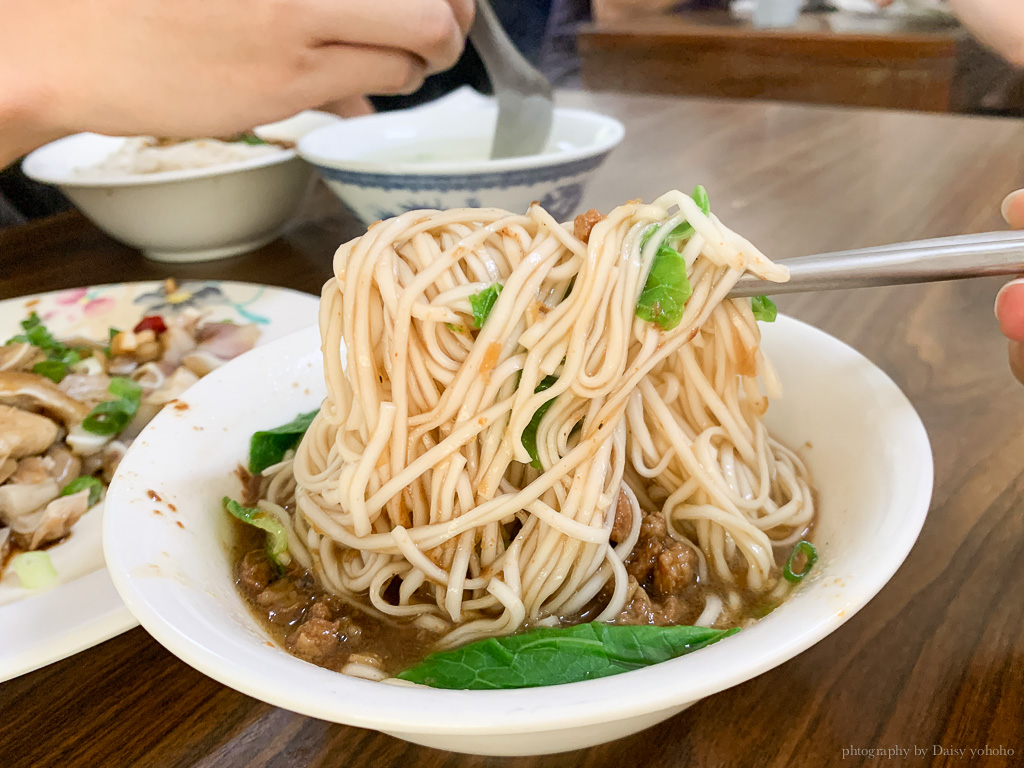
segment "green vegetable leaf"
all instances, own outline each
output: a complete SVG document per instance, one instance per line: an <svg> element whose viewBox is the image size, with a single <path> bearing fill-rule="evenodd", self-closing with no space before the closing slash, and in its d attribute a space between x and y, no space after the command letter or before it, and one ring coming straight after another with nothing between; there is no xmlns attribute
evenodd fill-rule
<svg viewBox="0 0 1024 768"><path fill-rule="evenodd" d="M67 374L69 367L66 363L59 361L51 360L47 360L36 364L31 369L33 373L44 376L55 383L60 383Z"/></svg>
<svg viewBox="0 0 1024 768"><path fill-rule="evenodd" d="M142 387L135 382L123 377L114 377L110 383L107 390L118 399L104 401L96 405L82 423L82 428L91 433L101 435L114 435L125 428L138 411L141 399Z"/></svg>
<svg viewBox="0 0 1024 768"><path fill-rule="evenodd" d="M245 507L229 497L223 497L224 508L234 517L246 523L262 530L267 534L267 554L275 564L281 567L288 565L291 559L288 553L287 535L284 527L278 519L256 507Z"/></svg>
<svg viewBox="0 0 1024 768"><path fill-rule="evenodd" d="M120 399L126 399L140 401L142 393L142 387L136 382L128 378L122 377L116 377L111 379L110 383L108 387L108 391Z"/></svg>
<svg viewBox="0 0 1024 768"><path fill-rule="evenodd" d="M540 406L523 432L522 442L531 457L531 466L538 470L543 470L537 450L537 433L541 419L554 401L553 398ZM535 392L540 392L549 389L557 380L557 376L546 376L536 387Z"/></svg>
<svg viewBox="0 0 1024 768"><path fill-rule="evenodd" d="M500 283L495 283L482 291L472 295L469 298L473 314L475 328L481 328L489 315L503 287Z"/></svg>
<svg viewBox="0 0 1024 768"><path fill-rule="evenodd" d="M692 198L702 210L705 215L710 215L710 204L708 195L705 187L701 185L697 185L694 190L691 196Z"/></svg>
<svg viewBox="0 0 1024 768"><path fill-rule="evenodd" d="M49 331L35 312L31 312L29 317L20 323L24 333L12 337L7 343L29 343L46 353L47 360L33 366L33 372L48 378L58 384L67 374L69 367L81 361L83 357L92 354L90 349L72 349L57 340Z"/></svg>
<svg viewBox="0 0 1024 768"><path fill-rule="evenodd" d="M253 132L249 131L250 132L244 132L238 136L238 140L249 145L264 145L268 143Z"/></svg>
<svg viewBox="0 0 1024 768"><path fill-rule="evenodd" d="M27 318L20 323L24 333L15 336L8 340L7 344L16 343L28 343L46 351L66 348L51 334L34 310Z"/></svg>
<svg viewBox="0 0 1024 768"><path fill-rule="evenodd" d="M114 338L121 332L119 329L112 327L108 327L108 344L103 348L103 352L107 358L112 357L111 345Z"/></svg>
<svg viewBox="0 0 1024 768"><path fill-rule="evenodd" d="M92 508L100 499L103 487L102 483L98 478L90 476L80 476L69 483L61 492L60 496L69 496L84 490L88 489L88 506Z"/></svg>
<svg viewBox="0 0 1024 768"><path fill-rule="evenodd" d="M456 649L429 655L419 664L398 674L400 679L437 688L456 689L501 689L534 687L591 680L645 667L690 653L738 631L686 626L625 626L588 623L570 627L537 629L521 634L478 641Z"/></svg>
<svg viewBox="0 0 1024 768"><path fill-rule="evenodd" d="M55 584L58 579L58 574L48 553L44 551L31 551L18 554L12 560L12 566L24 588L32 590L41 589Z"/></svg>
<svg viewBox="0 0 1024 768"><path fill-rule="evenodd" d="M754 296L751 300L753 314L756 320L767 322L774 322L777 317L777 307L768 296Z"/></svg>
<svg viewBox="0 0 1024 768"><path fill-rule="evenodd" d="M680 253L673 248L663 243L656 254L652 267L638 302L636 313L643 320L656 323L666 330L671 330L677 326L681 320L686 303L692 292L686 271L685 261Z"/></svg>
<svg viewBox="0 0 1024 768"><path fill-rule="evenodd" d="M282 461L287 451L297 447L319 410L319 409L296 416L292 421L273 429L255 432L251 438L248 467L251 473L258 474L267 468Z"/></svg>
<svg viewBox="0 0 1024 768"><path fill-rule="evenodd" d="M684 221L678 225L671 231L666 239L668 243L678 247L679 242L692 236L695 232L689 222ZM706 189L701 185L697 185L691 196L694 201L702 210L705 215L710 215L710 204ZM641 250L652 237L660 227L654 226L647 230L641 237Z"/></svg>

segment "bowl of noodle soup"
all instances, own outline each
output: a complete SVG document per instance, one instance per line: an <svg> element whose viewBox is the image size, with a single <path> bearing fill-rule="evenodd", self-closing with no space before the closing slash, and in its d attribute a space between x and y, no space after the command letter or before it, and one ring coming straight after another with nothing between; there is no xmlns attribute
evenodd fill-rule
<svg viewBox="0 0 1024 768"><path fill-rule="evenodd" d="M730 287L744 270L781 281L787 274L686 195L671 193L650 204L631 202L596 220L563 226L535 205L525 215L492 209L412 212L381 223L340 249L322 299L319 326L252 352L201 380L186 396L187 408L159 414L126 456L108 495L104 534L106 560L116 586L140 623L171 651L209 676L259 699L315 717L379 730L424 745L477 754L509 755L557 752L609 741L658 723L696 702L781 664L838 628L890 580L917 539L931 498L932 464L926 432L912 406L884 372L841 342L790 317L759 324L747 299L728 299ZM594 640L567 646L551 640L591 626L599 639L637 632L646 654L666 632L722 633L650 664L628 660L612 675L591 658ZM261 466L245 497L235 471L255 449L254 437L305 412L310 420L277 462ZM224 508L224 497L240 498L268 531L279 526L279 546L251 549ZM548 665L523 666L524 646L499 670L478 650L541 635ZM310 595L280 633L266 621L266 605L281 618L298 592ZM666 263L674 260L689 278L675 310ZM460 680L435 664L430 675L407 672L459 653ZM390 655L373 622L405 641L408 658ZM791 552L807 539L815 554L794 578ZM335 651L358 635L371 644L330 656L316 643L327 635ZM644 310L653 278L661 281L655 313Z"/></svg>

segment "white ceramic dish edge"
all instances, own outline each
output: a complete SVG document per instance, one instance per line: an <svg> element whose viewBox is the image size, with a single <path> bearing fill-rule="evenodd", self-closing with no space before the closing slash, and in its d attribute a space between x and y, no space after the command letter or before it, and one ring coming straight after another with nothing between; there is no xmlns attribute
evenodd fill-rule
<svg viewBox="0 0 1024 768"><path fill-rule="evenodd" d="M22 165L23 172L35 181L69 188L146 186L233 174L283 163L300 157L294 148L235 162L206 167L144 174L118 175L90 177L77 175L78 170L101 160L116 149L125 141L125 137L115 137L92 133L79 133L59 139L35 150L26 157ZM258 127L255 132L263 138L286 140L297 143L306 134L341 121L337 116L315 111L307 111L286 120ZM86 155L72 162L70 158L80 149L85 147Z"/></svg>
<svg viewBox="0 0 1024 768"><path fill-rule="evenodd" d="M588 121L605 134L590 144L568 151L549 151L537 155L496 159L438 162L388 162L363 160L329 155L319 146L326 142L346 146L352 142L344 140L350 135L380 125L392 124L399 118L397 113L385 113L354 118L343 124L325 126L309 133L299 143L298 150L302 157L315 166L364 173L381 173L398 176L437 175L470 176L515 171L532 170L568 164L606 154L621 142L625 134L625 128L621 122L612 117L580 109L555 107L555 121L560 117ZM447 120L457 120L460 115L475 118L482 115L493 125L497 116L496 106L486 104L475 106L454 105L449 111L436 112ZM433 108L419 113L419 120L432 114ZM408 141L402 146L416 146L416 141Z"/></svg>
<svg viewBox="0 0 1024 768"><path fill-rule="evenodd" d="M199 607L184 609L182 582L195 577L155 578L140 574L146 562L131 544L132 535L114 524L126 520L146 481L134 474L143 467L142 454L129 452L107 503L116 511L104 527L104 545L116 587L140 622L171 651L214 679L265 701L315 717L382 730L416 742L461 751L494 754L534 754L574 748L612 739L665 719L696 700L738 684L788 660L834 631L869 601L891 578L912 548L926 516L932 483L931 453L924 427L906 398L885 374L847 346L798 321L782 318L765 332L766 344L786 334L822 345L842 373L857 376L884 414L893 439L878 448L884 460L913 458L916 463L904 472L888 507L901 513L879 519L877 535L887 545L868 549L872 568L851 585L853 574L828 574L828 545L816 572L801 589L815 587L813 600L800 592L763 621L732 638L687 657L616 677L543 689L473 692L396 687L345 678L288 656L284 651L260 643L224 641L220 628L203 618ZM313 327L273 346L247 354L248 365L308 366L309 373L299 385L318 381L319 335ZM272 421L316 404L318 396L308 395L283 405L267 404L266 418ZM193 392L197 405L231 373L229 366L200 383ZM780 633L781 621L797 621L808 611L815 618L809 628ZM166 426L172 417L164 412L146 432ZM233 435L231 441L243 455L247 435ZM278 684L253 671L273 668ZM835 595L825 595L835 577ZM870 420L872 416L859 412L853 418ZM188 633L175 623L189 621ZM802 429L797 417L790 431ZM359 705L346 704L356 695ZM215 599L210 583L205 591ZM202 406L192 414L202 417Z"/></svg>

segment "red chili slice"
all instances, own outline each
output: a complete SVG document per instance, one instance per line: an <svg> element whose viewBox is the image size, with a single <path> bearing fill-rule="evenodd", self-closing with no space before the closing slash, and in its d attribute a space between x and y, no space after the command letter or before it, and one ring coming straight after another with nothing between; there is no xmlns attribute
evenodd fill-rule
<svg viewBox="0 0 1024 768"><path fill-rule="evenodd" d="M146 330L151 330L157 335L166 331L167 327L162 317L157 315L144 317L133 329L133 333L139 333Z"/></svg>

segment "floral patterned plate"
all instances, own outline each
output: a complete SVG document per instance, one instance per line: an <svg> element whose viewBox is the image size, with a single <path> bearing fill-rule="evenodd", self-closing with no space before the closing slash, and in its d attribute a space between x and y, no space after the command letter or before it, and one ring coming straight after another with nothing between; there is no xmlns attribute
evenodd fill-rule
<svg viewBox="0 0 1024 768"><path fill-rule="evenodd" d="M98 644L137 625L113 587L103 561L101 538L102 507L100 503L80 519L67 539L48 550L59 575L59 583L50 589L34 592L23 589L13 569L7 568L0 578L0 681L28 672ZM104 340L110 327L131 328L145 315L168 315L187 307L199 308L211 320L229 320L240 323L256 323L260 329L259 346L317 322L318 297L282 288L235 282L201 281L180 283L168 293L164 283L155 281L98 286L46 293L0 301L0 343L20 332L19 323L35 310L58 339L79 336Z"/></svg>

